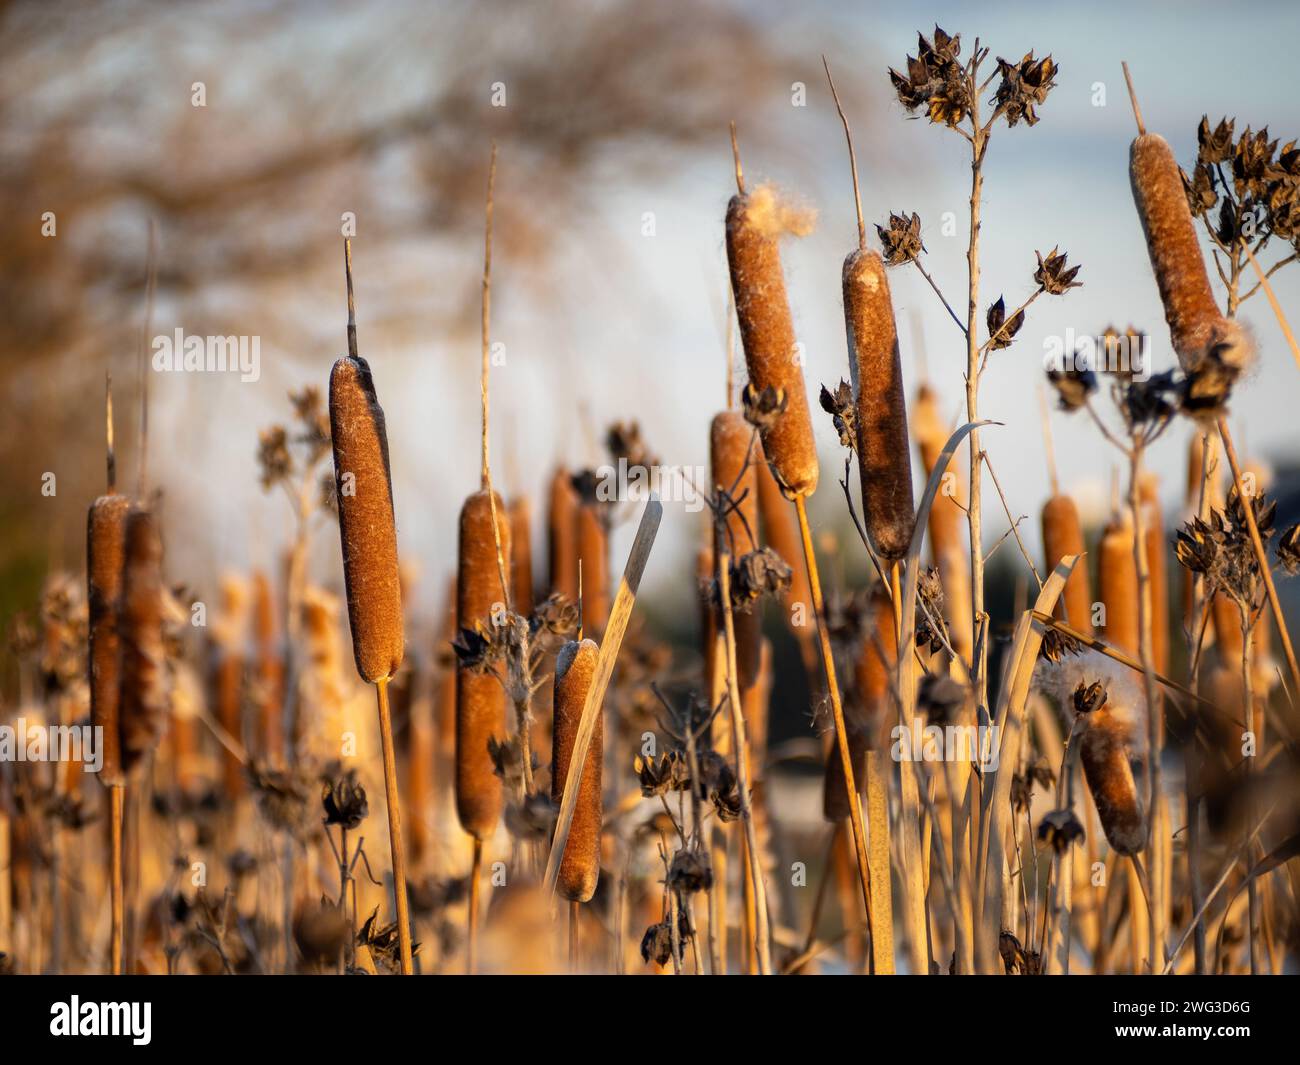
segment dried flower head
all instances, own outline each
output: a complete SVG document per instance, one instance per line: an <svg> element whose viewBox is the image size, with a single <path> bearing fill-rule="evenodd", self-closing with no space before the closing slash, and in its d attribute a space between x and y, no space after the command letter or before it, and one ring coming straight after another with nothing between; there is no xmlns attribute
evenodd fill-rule
<svg viewBox="0 0 1300 1065"><path fill-rule="evenodd" d="M916 57L906 56L907 75L890 68L889 74L900 101L910 113L924 106L931 122L955 128L971 110L972 83L958 58L960 51L960 35L950 36L936 25L932 42L918 34L918 53Z"/></svg>
<svg viewBox="0 0 1300 1065"><path fill-rule="evenodd" d="M1058 855L1065 854L1076 841L1082 841L1085 837L1084 828L1071 809L1057 809L1048 813L1038 827L1038 839L1047 842Z"/></svg>
<svg viewBox="0 0 1300 1065"><path fill-rule="evenodd" d="M658 459L644 442L638 421L625 422L615 422L607 429L605 439L606 448L615 462L625 460L628 466L650 468L658 465Z"/></svg>
<svg viewBox="0 0 1300 1065"><path fill-rule="evenodd" d="M292 476L294 468L293 458L289 450L288 434L284 426L276 425L259 433L258 460L261 471L260 478L263 489L268 490Z"/></svg>
<svg viewBox="0 0 1300 1065"><path fill-rule="evenodd" d="M925 249L921 237L921 220L918 214L914 212L909 216L905 213L897 214L890 212L887 228L876 224L877 232L882 245L883 257L886 264L890 266L896 266L915 261Z"/></svg>
<svg viewBox="0 0 1300 1065"><path fill-rule="evenodd" d="M675 749L669 749L657 758L653 756L637 756L634 761L634 770L639 780L643 797L650 798L665 795L673 791L685 791L690 785L689 769L681 752Z"/></svg>
<svg viewBox="0 0 1300 1065"><path fill-rule="evenodd" d="M1040 646L1039 657L1050 662L1058 662L1066 657L1081 654L1084 648L1077 640L1053 628L1048 628L1044 633Z"/></svg>
<svg viewBox="0 0 1300 1065"><path fill-rule="evenodd" d="M681 894L691 894L710 890L713 885L713 875L708 856L706 852L692 848L677 851L672 858L667 875L667 881L670 887Z"/></svg>
<svg viewBox="0 0 1300 1065"><path fill-rule="evenodd" d="M334 781L322 783L322 803L325 815L324 819L325 825L337 825L347 830L356 829L368 814L368 804L365 789L359 781L355 769L350 769Z"/></svg>
<svg viewBox="0 0 1300 1065"><path fill-rule="evenodd" d="M759 431L772 428L787 407L788 397L783 390L771 386L758 390L751 382L746 384L742 394L742 406L745 420Z"/></svg>
<svg viewBox="0 0 1300 1065"><path fill-rule="evenodd" d="M944 726L955 721L966 700L967 693L965 687L950 675L945 673L927 673L922 676L917 695L917 708L926 715L930 724Z"/></svg>
<svg viewBox="0 0 1300 1065"><path fill-rule="evenodd" d="M1048 368L1047 373L1048 380L1057 393L1060 408L1070 413L1084 408L1090 396L1097 391L1098 386L1096 374L1090 369L1062 369Z"/></svg>
<svg viewBox="0 0 1300 1065"><path fill-rule="evenodd" d="M1004 299L1001 295L998 300L989 306L986 317L989 334L989 350L999 350L1010 346L1016 335L1024 325L1025 315L1023 310L1016 312L1008 321Z"/></svg>
<svg viewBox="0 0 1300 1065"><path fill-rule="evenodd" d="M1080 682L1073 694L1072 699L1073 708L1076 714L1089 714L1101 709L1107 701L1107 692L1101 681L1095 681L1088 684Z"/></svg>
<svg viewBox="0 0 1300 1065"><path fill-rule="evenodd" d="M995 94L994 102L1001 111L1009 127L1013 127L1023 120L1028 125L1033 126L1039 120L1035 108L1044 103L1050 90L1055 86L1055 76L1059 71L1050 54L1036 61L1031 50L1017 64L998 57L997 67L1002 79Z"/></svg>
<svg viewBox="0 0 1300 1065"><path fill-rule="evenodd" d="M1082 266L1067 267L1067 253L1061 252L1055 247L1045 257L1036 250L1037 266L1033 276L1034 280L1043 291L1050 295L1062 295L1074 287L1081 287L1082 283L1074 280Z"/></svg>
<svg viewBox="0 0 1300 1065"><path fill-rule="evenodd" d="M1300 523L1285 531L1278 542L1277 551L1278 561L1288 576L1294 576L1300 572Z"/></svg>
<svg viewBox="0 0 1300 1065"><path fill-rule="evenodd" d="M842 446L856 452L857 435L855 415L856 406L851 386L842 379L833 393L823 384L820 393L820 404L823 410L830 414Z"/></svg>
<svg viewBox="0 0 1300 1065"><path fill-rule="evenodd" d="M917 613L915 638L917 646L928 646L931 653L938 653L949 639L943 612L944 596L939 570L932 566L921 575L918 584L919 601L923 608Z"/></svg>

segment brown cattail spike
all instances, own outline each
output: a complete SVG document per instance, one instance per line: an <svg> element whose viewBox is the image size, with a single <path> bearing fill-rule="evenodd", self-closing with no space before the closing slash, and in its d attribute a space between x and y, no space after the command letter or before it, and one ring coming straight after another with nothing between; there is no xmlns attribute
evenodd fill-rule
<svg viewBox="0 0 1300 1065"><path fill-rule="evenodd" d="M570 473L559 467L552 476L549 495L548 526L549 590L561 594L572 603L577 600L577 517L578 497L572 486Z"/></svg>
<svg viewBox="0 0 1300 1065"><path fill-rule="evenodd" d="M887 277L881 257L875 251L858 248L846 257L842 272L844 304L856 405L857 446L866 530L879 555L888 562L898 561L907 553L914 525L910 454L905 397L895 322Z"/></svg>
<svg viewBox="0 0 1300 1065"><path fill-rule="evenodd" d="M762 432L765 453L782 488L789 497L810 495L815 491L819 473L817 455L801 362L797 350L780 258L779 238L786 233L804 234L812 227L808 213L792 210L769 185L732 197L726 216L726 238L732 284L751 386L760 392L770 388L782 395L786 408L767 423Z"/></svg>
<svg viewBox="0 0 1300 1065"><path fill-rule="evenodd" d="M156 516L151 509L133 505L126 518L125 549L121 607L122 686L120 709L120 752L122 773L129 776L153 748L163 731L167 709L163 623L162 541Z"/></svg>
<svg viewBox="0 0 1300 1065"><path fill-rule="evenodd" d="M511 580L512 602L514 611L524 617L531 615L534 607L534 590L531 545L531 506L526 496L513 499L509 507L512 549L511 554Z"/></svg>
<svg viewBox="0 0 1300 1065"><path fill-rule="evenodd" d="M400 580L389 457L384 415L376 395L369 363L356 353L355 314L352 292L350 241L344 241L349 307L348 335L350 354L335 362L330 379L329 406L343 564L355 661L360 675L369 683L392 676L401 664L405 652Z"/></svg>
<svg viewBox="0 0 1300 1065"><path fill-rule="evenodd" d="M729 552L734 560L757 549L758 519L757 462L759 455L753 430L738 411L724 411L714 417L710 429L711 476L715 492L720 489L728 494L730 502L735 504L727 516L725 525ZM758 673L761 638L760 613L754 612L735 614L738 678L742 694L753 686Z"/></svg>
<svg viewBox="0 0 1300 1065"><path fill-rule="evenodd" d="M97 498L89 509L87 528L88 620L89 638L89 689L92 724L98 731L98 741L102 749L101 782L108 786L121 782L120 742L121 654L119 613L125 565L126 528L130 502L124 495L110 494Z"/></svg>
<svg viewBox="0 0 1300 1065"><path fill-rule="evenodd" d="M1139 644L1138 607L1138 582L1134 550L1133 528L1129 521L1117 517L1107 525L1103 532L1099 547L1099 575L1100 597L1105 613L1105 621L1097 636L1113 647L1136 655Z"/></svg>
<svg viewBox="0 0 1300 1065"><path fill-rule="evenodd" d="M463 829L478 840L485 840L496 827L502 808L502 782L495 772L488 741L505 742L507 697L499 679L461 667L456 674L456 757L455 776L457 813ZM505 559L511 558L510 530L502 501L498 498L494 506L485 490L470 495L461 511L459 525L459 564L457 582L457 624L459 628L488 627L495 611L505 610L497 566L496 539L499 535ZM493 532L494 513L498 532Z"/></svg>
<svg viewBox="0 0 1300 1065"><path fill-rule="evenodd" d="M1129 759L1129 729L1119 715L1104 707L1091 714L1081 739L1080 756L1086 780L1107 839L1114 849L1124 855L1135 855L1145 846L1146 830L1142 804Z"/></svg>
<svg viewBox="0 0 1300 1065"><path fill-rule="evenodd" d="M1184 371L1196 371L1208 360L1231 371L1241 371L1251 358L1251 340L1239 323L1222 317L1213 295L1178 164L1168 143L1160 135L1144 131L1135 96L1131 97L1140 132L1130 150L1130 173L1133 194L1171 335L1171 343Z"/></svg>
<svg viewBox="0 0 1300 1065"><path fill-rule="evenodd" d="M599 635L603 633L608 620L611 606L608 535L603 510L605 504L597 502L584 502L579 505L577 512L577 531L578 561L581 577L582 616L586 629Z"/></svg>
<svg viewBox="0 0 1300 1065"><path fill-rule="evenodd" d="M579 902L590 901L599 879L602 810L602 790L603 727L598 717L584 763L577 802L559 870L557 889L564 898ZM558 653L554 682L554 738L551 800L559 806L570 767L573 748L585 703L594 675L599 649L593 640L567 642Z"/></svg>
<svg viewBox="0 0 1300 1065"><path fill-rule="evenodd" d="M1064 494L1055 494L1044 504L1041 517L1046 567L1046 572L1051 572L1065 555L1080 555L1072 571L1057 607L1057 613L1074 629L1089 636L1093 635L1092 618L1092 602L1087 563L1084 553L1084 538L1078 510L1072 498Z"/></svg>

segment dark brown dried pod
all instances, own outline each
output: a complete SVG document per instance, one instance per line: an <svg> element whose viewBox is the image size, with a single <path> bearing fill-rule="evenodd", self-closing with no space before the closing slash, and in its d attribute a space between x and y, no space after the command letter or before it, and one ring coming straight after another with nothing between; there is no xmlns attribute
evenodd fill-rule
<svg viewBox="0 0 1300 1065"><path fill-rule="evenodd" d="M120 752L121 647L119 628L119 614L125 563L126 525L131 502L123 495L112 493L96 499L89 509L87 528L87 555L89 646L88 653L89 691L92 726L100 730L98 741L102 752L102 767L98 778L105 786L122 783Z"/></svg>
<svg viewBox="0 0 1300 1065"><path fill-rule="evenodd" d="M602 808L603 727L599 708L595 726L586 755L569 834L560 865L557 883L558 892L571 901L588 902L594 893L599 879ZM557 657L554 680L554 713L551 800L559 808L585 703L592 682L599 654L599 646L589 638L580 642L570 641L562 647Z"/></svg>
<svg viewBox="0 0 1300 1065"><path fill-rule="evenodd" d="M894 315L884 264L877 252L860 248L847 255L842 272L843 296L850 357L850 371L856 395L856 431L864 515L867 532L880 557L892 563L906 555L914 526L911 463L905 395Z"/></svg>
<svg viewBox="0 0 1300 1065"><path fill-rule="evenodd" d="M356 666L362 678L371 683L393 676L403 661L404 637L399 568L386 427L368 363L361 356L346 356L337 360L331 373L329 406L342 552L348 608Z"/></svg>

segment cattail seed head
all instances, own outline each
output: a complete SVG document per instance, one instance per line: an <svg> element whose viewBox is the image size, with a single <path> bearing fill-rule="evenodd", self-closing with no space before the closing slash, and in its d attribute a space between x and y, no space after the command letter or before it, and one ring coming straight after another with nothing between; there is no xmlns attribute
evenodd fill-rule
<svg viewBox="0 0 1300 1065"><path fill-rule="evenodd" d="M121 647L119 628L119 614L125 563L126 524L131 502L121 494L109 494L96 499L88 511L87 536L89 689L92 725L98 729L102 755L101 782L106 785L122 783L120 752Z"/></svg>
<svg viewBox="0 0 1300 1065"><path fill-rule="evenodd" d="M758 549L759 509L756 462L761 459L756 444L752 449L753 430L739 411L729 410L715 415L710 428L711 481L715 492L720 488L730 493L731 501L738 503L727 516L724 543L733 561L740 556ZM753 686L758 674L761 642L761 616L756 610L748 613L735 612L733 617L739 686L743 692Z"/></svg>
<svg viewBox="0 0 1300 1065"><path fill-rule="evenodd" d="M496 827L502 808L502 781L495 773L488 745L490 739L505 741L507 696L498 678L458 667L456 683L456 758L455 773L457 813L463 829L478 839L486 839ZM487 627L495 610L503 610L505 602L496 552L496 538L500 537L503 563L509 572L511 553L510 526L502 499L482 489L468 497L461 511L459 526L459 558L457 582L457 624L459 628ZM496 536L493 531L493 505L497 521Z"/></svg>
<svg viewBox="0 0 1300 1065"><path fill-rule="evenodd" d="M1184 371L1192 372L1210 358L1227 367L1241 371L1249 361L1252 347L1248 335L1237 322L1224 318L1214 299L1179 168L1169 144L1156 133L1143 133L1133 140L1130 153L1130 176L1135 203L1143 229L1171 336L1171 343Z"/></svg>
<svg viewBox="0 0 1300 1065"><path fill-rule="evenodd" d="M579 503L569 472L560 467L553 475L550 486L548 514L549 590L561 594L572 603L577 601L577 510Z"/></svg>
<svg viewBox="0 0 1300 1065"><path fill-rule="evenodd" d="M1044 504L1041 517L1046 566L1049 572L1068 554L1082 555L1084 551L1084 539L1078 510L1072 498L1062 493L1053 496ZM1066 620L1071 627L1086 635L1093 636L1092 617L1092 598L1086 557L1080 557L1075 564L1056 609L1057 615ZM1110 618L1108 606L1107 621L1109 626Z"/></svg>
<svg viewBox="0 0 1300 1065"><path fill-rule="evenodd" d="M888 282L882 258L873 250L857 248L846 257L842 273L843 295L856 409L857 443L865 524L871 541L882 558L893 563L907 554L914 525L910 452L905 399L897 335Z"/></svg>
<svg viewBox="0 0 1300 1065"><path fill-rule="evenodd" d="M1106 838L1114 849L1125 856L1135 854L1145 846L1146 830L1142 804L1129 759L1130 729L1119 715L1104 707L1090 715L1080 742L1080 756L1086 781L1093 798Z"/></svg>
<svg viewBox="0 0 1300 1065"><path fill-rule="evenodd" d="M126 519L124 567L123 573L120 628L122 652L122 687L120 707L120 756L122 772L128 776L156 744L163 731L167 710L166 669L163 633L164 589L162 575L163 546L156 516L151 510L133 505Z"/></svg>
<svg viewBox="0 0 1300 1065"><path fill-rule="evenodd" d="M336 362L331 373L329 404L340 530L348 609L356 666L362 678L371 683L392 676L403 662L404 646L401 590L386 426L367 361L359 356L345 356Z"/></svg>
<svg viewBox="0 0 1300 1065"><path fill-rule="evenodd" d="M562 896L572 901L585 902L591 899L599 879L602 806L603 724L598 708L595 727L585 758L570 830L558 874L557 889ZM585 702L592 683L599 654L598 644L589 639L569 641L561 648L556 661L553 702L554 710L551 798L557 807L561 802Z"/></svg>
<svg viewBox="0 0 1300 1065"><path fill-rule="evenodd" d="M780 258L779 239L785 232L806 232L810 227L806 217L792 213L770 186L760 186L749 193L733 196L726 215L726 242L737 315L751 384L758 390L771 388L783 393L787 406L762 432L765 454L782 489L789 497L814 493L820 473L802 368L796 354L794 332Z"/></svg>
<svg viewBox="0 0 1300 1065"><path fill-rule="evenodd" d="M509 508L512 547L510 575L513 610L525 618L532 614L534 606L534 599L531 542L531 505L526 497L519 497L512 501Z"/></svg>
<svg viewBox="0 0 1300 1065"><path fill-rule="evenodd" d="M1138 602L1138 582L1134 551L1133 528L1127 520L1116 518L1111 521L1103 531L1099 547L1099 575L1100 599L1105 611L1105 624L1098 634L1107 644L1135 655L1139 647Z"/></svg>
<svg viewBox="0 0 1300 1065"><path fill-rule="evenodd" d="M578 554L581 561L581 588L583 625L585 629L598 635L602 634L608 619L611 606L608 535L604 521L603 508L606 504L585 502L577 508L577 532Z"/></svg>

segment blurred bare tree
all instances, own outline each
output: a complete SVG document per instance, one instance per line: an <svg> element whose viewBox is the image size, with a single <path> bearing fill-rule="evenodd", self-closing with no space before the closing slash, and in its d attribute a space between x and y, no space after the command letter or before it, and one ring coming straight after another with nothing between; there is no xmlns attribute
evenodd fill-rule
<svg viewBox="0 0 1300 1065"><path fill-rule="evenodd" d="M0 383L8 416L0 422L0 621L20 602L30 603L47 563L76 567L86 503L102 487L102 380L110 362L115 374L122 452L131 453L135 356L141 330L146 220L155 219L160 235L158 306L183 307L187 332L258 334L266 347L297 353L319 330L319 306L304 294L339 288L339 217L355 211L372 291L365 320L391 327L462 329L478 293L474 274L458 270L451 285L408 267L414 254L479 239L488 141L498 139L520 194L498 198L498 232L502 256L528 265L529 284L544 286L554 234L579 222L591 183L679 170L703 144L717 152L729 118L746 118L748 102L788 73L770 25L757 26L730 5L668 0L636 4L560 2L334 4L188 3L125 0L115 3L0 3L0 272ZM41 473L51 469L59 476L57 498L41 497Z"/></svg>

